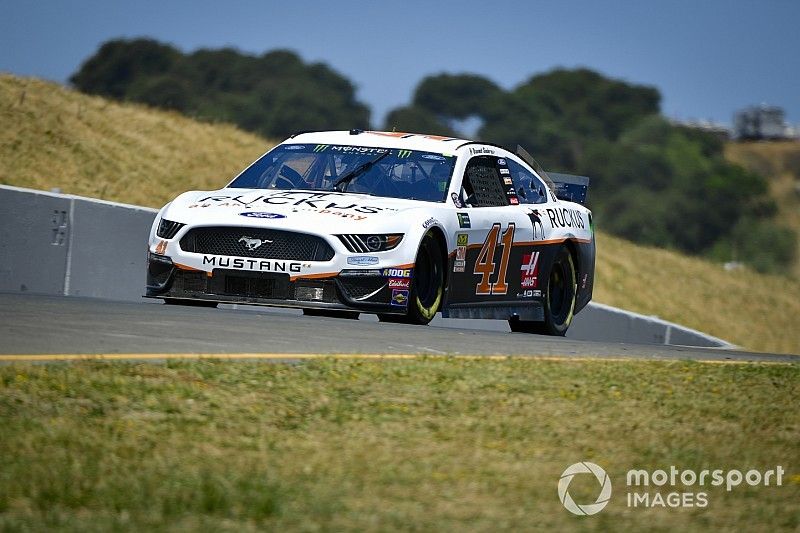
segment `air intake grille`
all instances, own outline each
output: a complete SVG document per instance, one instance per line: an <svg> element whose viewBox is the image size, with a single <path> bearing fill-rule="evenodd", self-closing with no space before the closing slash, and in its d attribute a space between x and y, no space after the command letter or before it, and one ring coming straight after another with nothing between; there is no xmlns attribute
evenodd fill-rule
<svg viewBox="0 0 800 533"><path fill-rule="evenodd" d="M185 224L168 220L162 218L160 222L159 226L157 230L157 236L166 239L172 239L177 233Z"/></svg>
<svg viewBox="0 0 800 533"><path fill-rule="evenodd" d="M183 292L207 292L207 276L205 272L187 271L178 271L175 276L172 287L174 291Z"/></svg>
<svg viewBox="0 0 800 533"><path fill-rule="evenodd" d="M282 260L311 261L327 261L333 258L334 252L324 239L313 235L277 230L245 228L212 227L193 228L181 239L180 246L184 251L214 255L246 257Z"/></svg>
<svg viewBox="0 0 800 533"><path fill-rule="evenodd" d="M383 287L387 284L387 280L381 277L364 277L344 278L340 277L339 279L344 290L351 299L359 300L370 294L374 293L378 294Z"/></svg>
<svg viewBox="0 0 800 533"><path fill-rule="evenodd" d="M285 299L289 298L290 287L289 276L285 274L272 274L215 269L213 278L215 285L214 292L232 296L239 296L249 298L276 299Z"/></svg>

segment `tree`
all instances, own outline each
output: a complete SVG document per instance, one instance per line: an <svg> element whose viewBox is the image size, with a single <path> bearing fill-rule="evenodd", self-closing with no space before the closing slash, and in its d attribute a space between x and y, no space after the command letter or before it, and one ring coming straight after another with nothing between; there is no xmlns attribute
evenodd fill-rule
<svg viewBox="0 0 800 533"><path fill-rule="evenodd" d="M294 51L276 50L258 56L248 55L231 48L213 50L203 48L187 55L174 48L149 39L113 40L102 45L96 54L87 60L71 78L72 83L81 91L140 102L153 106L177 110L201 119L231 121L244 128L269 137L285 137L302 129L344 129L369 127L369 109L355 98L355 88L350 81L322 63L306 64Z"/></svg>
<svg viewBox="0 0 800 533"><path fill-rule="evenodd" d="M501 89L493 82L483 77L470 74L463 74L453 75L444 73L434 76L425 77L418 85L413 96L413 106L426 111L447 121L454 119L465 119L475 115L480 116L487 102L497 95L501 93Z"/></svg>
<svg viewBox="0 0 800 533"><path fill-rule="evenodd" d="M138 39L134 40L112 40L102 44L97 53L89 58L69 80L75 87L84 92L115 98L124 98L132 83L144 77L159 76L167 73L181 57L180 52L172 46L163 44L151 39Z"/></svg>
<svg viewBox="0 0 800 533"><path fill-rule="evenodd" d="M416 106L409 106L395 109L388 114L385 123L384 129L388 131L399 131L417 133L423 133L446 136L459 136L456 132L428 111Z"/></svg>

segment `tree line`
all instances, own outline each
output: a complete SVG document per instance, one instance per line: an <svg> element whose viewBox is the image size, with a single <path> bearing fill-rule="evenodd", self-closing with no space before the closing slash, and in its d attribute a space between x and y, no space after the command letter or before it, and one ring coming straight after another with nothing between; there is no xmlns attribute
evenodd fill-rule
<svg viewBox="0 0 800 533"><path fill-rule="evenodd" d="M587 69L558 69L535 76L508 91L488 79L474 74L441 74L421 79L408 104L389 112L382 129L459 136L458 126L468 119L481 124L473 138L514 148L519 144L535 155L545 169L591 176L589 205L600 228L633 241L726 260L742 261L762 271L780 272L795 259L796 235L773 221L776 210L763 177L725 161L722 140L704 131L670 124L660 113L660 94L656 88L613 79ZM230 48L184 53L174 47L151 39L106 41L69 80L83 92L176 110L202 120L222 120L271 138L283 138L300 130L370 128L370 109L356 98L354 84L323 63L305 63L296 53L282 49L252 56Z"/></svg>

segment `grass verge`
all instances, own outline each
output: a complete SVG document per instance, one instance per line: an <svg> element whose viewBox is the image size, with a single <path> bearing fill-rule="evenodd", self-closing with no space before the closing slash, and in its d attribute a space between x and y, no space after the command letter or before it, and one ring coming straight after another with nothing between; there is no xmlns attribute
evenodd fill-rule
<svg viewBox="0 0 800 533"><path fill-rule="evenodd" d="M795 530L800 526L799 365L725 365L684 362L639 362L425 359L402 361L323 360L296 365L217 362L174 362L163 365L87 363L42 366L18 365L0 366L0 530L160 530L205 529L234 530L419 530L646 529ZM782 487L707 487L708 508L627 508L623 473L632 468L659 469L672 465L682 469L769 469L781 464L787 470ZM568 465L586 459L602 465L612 478L614 493L607 508L593 517L574 517L561 507L556 492L557 479ZM569 489L576 499L593 500L598 487L576 481ZM695 492L699 487L679 487L658 492Z"/></svg>

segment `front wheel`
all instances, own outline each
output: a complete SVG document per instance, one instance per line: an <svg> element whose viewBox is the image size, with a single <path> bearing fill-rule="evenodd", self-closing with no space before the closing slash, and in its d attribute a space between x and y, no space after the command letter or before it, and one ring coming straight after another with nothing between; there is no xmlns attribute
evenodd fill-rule
<svg viewBox="0 0 800 533"><path fill-rule="evenodd" d="M544 334L558 336L565 335L573 319L577 293L576 276L574 261L570 252L566 247L562 247L557 254L551 270L545 290L544 309L544 322L522 321L517 316L509 320L511 331L518 332Z"/></svg>
<svg viewBox="0 0 800 533"><path fill-rule="evenodd" d="M401 322L422 325L426 325L433 319L441 304L444 291L444 255L436 239L432 234L428 233L423 238L417 254L411 286L409 293L408 308L405 315L399 315L379 314L379 320L386 322Z"/></svg>

